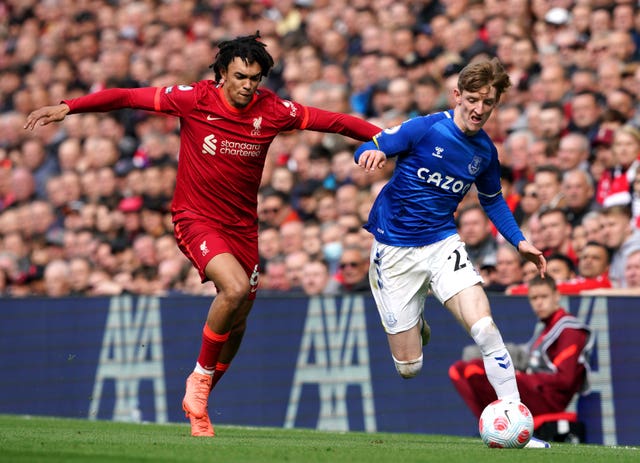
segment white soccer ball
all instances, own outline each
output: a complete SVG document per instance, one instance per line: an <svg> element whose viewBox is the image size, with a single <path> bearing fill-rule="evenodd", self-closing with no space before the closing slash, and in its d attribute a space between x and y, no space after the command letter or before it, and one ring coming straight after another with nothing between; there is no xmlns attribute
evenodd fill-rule
<svg viewBox="0 0 640 463"><path fill-rule="evenodd" d="M530 411L524 404L518 401L505 401L499 399L488 405L482 412L479 422L479 430L481 438L486 445L491 448L522 448L527 444L533 435L534 427L533 417Z"/></svg>

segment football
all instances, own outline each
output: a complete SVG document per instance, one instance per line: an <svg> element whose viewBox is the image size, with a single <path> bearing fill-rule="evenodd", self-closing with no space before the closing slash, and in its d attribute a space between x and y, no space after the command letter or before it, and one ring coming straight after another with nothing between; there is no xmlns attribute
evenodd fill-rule
<svg viewBox="0 0 640 463"><path fill-rule="evenodd" d="M527 407L522 403L518 401L512 401L496 400L487 406L482 413L479 422L479 432L482 440L489 448L522 448L527 444L533 435L534 427L533 416Z"/></svg>

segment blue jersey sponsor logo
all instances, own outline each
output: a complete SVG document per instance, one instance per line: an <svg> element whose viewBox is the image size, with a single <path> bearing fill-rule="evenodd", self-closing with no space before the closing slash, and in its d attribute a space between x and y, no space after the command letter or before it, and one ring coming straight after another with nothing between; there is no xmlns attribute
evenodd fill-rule
<svg viewBox="0 0 640 463"><path fill-rule="evenodd" d="M417 177L425 181L429 184L433 184L442 189L456 193L465 194L470 189L471 185L470 183L466 183L462 180L442 173L437 171L432 171L425 167L417 169L416 173Z"/></svg>

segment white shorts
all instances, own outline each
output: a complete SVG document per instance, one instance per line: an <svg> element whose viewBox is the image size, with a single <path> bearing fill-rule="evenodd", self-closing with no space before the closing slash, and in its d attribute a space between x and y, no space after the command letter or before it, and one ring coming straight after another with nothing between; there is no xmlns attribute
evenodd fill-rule
<svg viewBox="0 0 640 463"><path fill-rule="evenodd" d="M425 300L430 290L442 304L459 292L478 283L483 283L483 279L469 260L464 244L460 239L459 235L455 234L443 240L430 245L419 247L400 247L387 245L374 241L371 252L369 276L371 289L378 309L383 327L388 334L396 334L410 329L418 323L424 309Z"/></svg>

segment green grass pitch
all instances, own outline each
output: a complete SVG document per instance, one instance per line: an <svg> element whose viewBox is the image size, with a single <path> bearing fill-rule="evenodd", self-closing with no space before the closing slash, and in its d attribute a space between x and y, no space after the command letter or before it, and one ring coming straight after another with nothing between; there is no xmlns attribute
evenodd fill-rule
<svg viewBox="0 0 640 463"><path fill-rule="evenodd" d="M340 462L354 463L399 462L403 463L424 462L468 463L533 462L591 463L596 462L640 462L640 447L611 447L587 445L553 444L551 449L496 450L486 448L479 439L438 435L348 432L326 432L312 430L216 426L216 438L191 438L189 424L138 424L80 420L43 417L0 415L0 462L20 463L117 462L156 462L276 463L289 462L293 463Z"/></svg>

